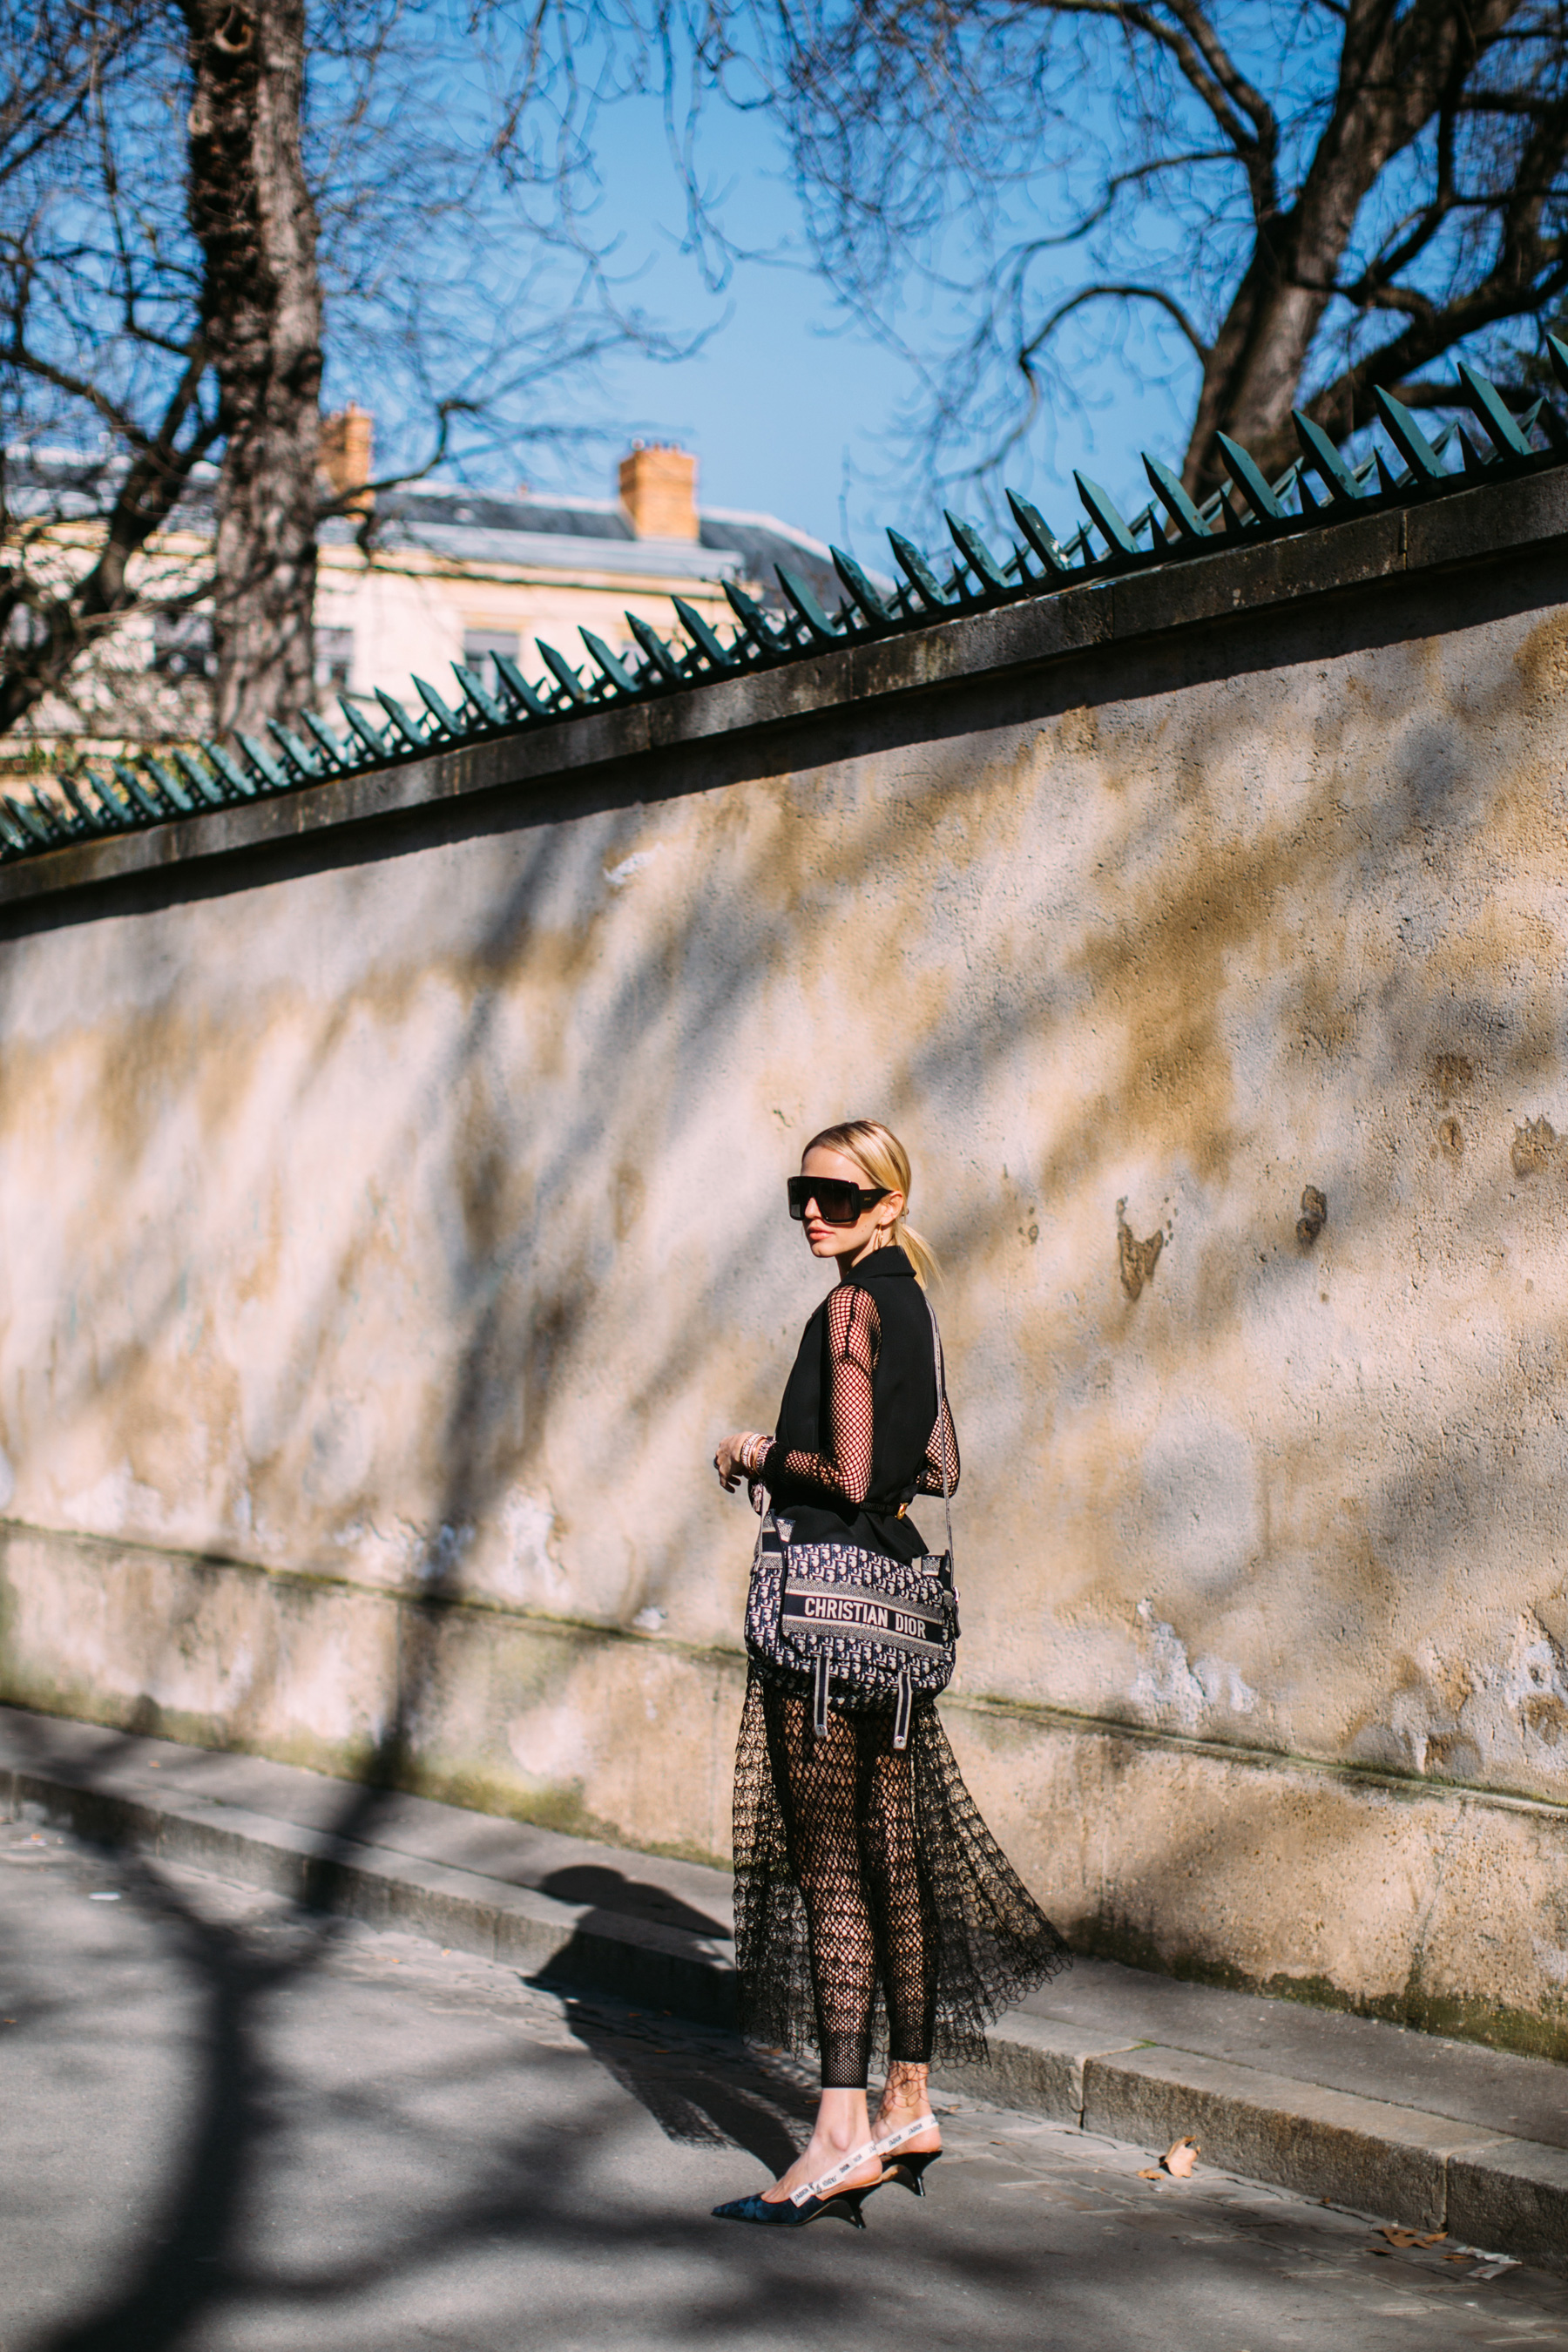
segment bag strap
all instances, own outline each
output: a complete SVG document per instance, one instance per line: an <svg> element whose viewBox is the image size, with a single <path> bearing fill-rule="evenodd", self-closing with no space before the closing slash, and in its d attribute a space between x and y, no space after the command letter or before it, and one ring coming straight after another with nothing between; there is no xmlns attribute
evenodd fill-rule
<svg viewBox="0 0 1568 2352"><path fill-rule="evenodd" d="M926 1302L931 1327L938 1396L938 1415L937 1431L942 1460L949 1570L956 1585L951 1507L952 1469L948 1445L949 1415L946 1398L943 1351L934 1311L928 1296Z"/></svg>

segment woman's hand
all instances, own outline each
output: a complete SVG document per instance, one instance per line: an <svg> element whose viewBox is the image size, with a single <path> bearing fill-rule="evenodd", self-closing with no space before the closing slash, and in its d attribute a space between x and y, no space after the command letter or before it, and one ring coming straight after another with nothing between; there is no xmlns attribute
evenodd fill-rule
<svg viewBox="0 0 1568 2352"><path fill-rule="evenodd" d="M773 1440L761 1432L736 1433L720 1442L713 1459L721 1483L726 1492L732 1492L742 1478L754 1475Z"/></svg>

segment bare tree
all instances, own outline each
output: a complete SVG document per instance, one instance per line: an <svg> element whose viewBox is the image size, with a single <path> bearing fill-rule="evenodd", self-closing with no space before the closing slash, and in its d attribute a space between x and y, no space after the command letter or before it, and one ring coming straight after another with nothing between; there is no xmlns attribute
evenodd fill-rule
<svg viewBox="0 0 1568 2352"><path fill-rule="evenodd" d="M1175 347L1184 381L1193 385L1184 480L1207 492L1225 471L1215 436L1230 432L1271 467L1295 454L1289 411L1297 404L1341 440L1371 417L1374 384L1416 404L1458 404L1458 387L1431 371L1468 341L1506 372L1539 341L1536 322L1568 289L1568 16L1554 0L733 0L697 27L710 79L775 113L788 136L817 259L848 302L907 341L910 272L963 326L930 373L927 421L939 443L983 437L994 463L1037 415L1045 392L1069 395L1145 321Z"/></svg>
<svg viewBox="0 0 1568 2352"><path fill-rule="evenodd" d="M576 0L546 0L521 31L481 6L465 19L403 0L5 0L0 107L0 732L14 730L47 699L74 697L84 731L122 732L138 658L115 659L127 618L152 615L177 646L210 624L216 674L210 688L147 688L145 732L188 731L195 708L207 725L253 725L310 697L316 535L321 516L350 505L317 479L323 362L336 356L348 390L374 387L393 481L487 451L581 434L567 407L574 385L616 345L679 352L631 303L591 225L597 110L640 70L637 41L584 57Z"/></svg>

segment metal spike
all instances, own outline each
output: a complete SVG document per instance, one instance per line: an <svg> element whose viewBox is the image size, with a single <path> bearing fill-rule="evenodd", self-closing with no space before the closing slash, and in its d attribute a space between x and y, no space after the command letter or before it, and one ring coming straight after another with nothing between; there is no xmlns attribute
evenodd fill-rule
<svg viewBox="0 0 1568 2352"><path fill-rule="evenodd" d="M411 680L438 731L450 738L458 738L467 731L461 722L450 709L437 690L420 677L414 675Z"/></svg>
<svg viewBox="0 0 1568 2352"><path fill-rule="evenodd" d="M31 808L6 793L4 805L40 846L47 848L59 845L60 837L35 801Z"/></svg>
<svg viewBox="0 0 1568 2352"><path fill-rule="evenodd" d="M1521 432L1527 434L1538 425L1553 449L1560 453L1568 448L1568 426L1548 400L1543 397L1537 401L1528 415L1518 419Z"/></svg>
<svg viewBox="0 0 1568 2352"><path fill-rule="evenodd" d="M1373 386L1373 399L1384 425L1409 467L1413 478L1439 482L1446 478L1437 452L1431 445L1411 412L1381 385Z"/></svg>
<svg viewBox="0 0 1568 2352"><path fill-rule="evenodd" d="M248 761L268 788L278 792L289 789L289 779L265 745L253 736L247 733L238 733L236 739Z"/></svg>
<svg viewBox="0 0 1568 2352"><path fill-rule="evenodd" d="M214 781L209 772L202 768L183 747L176 747L172 755L174 763L199 802L210 806L220 807L229 804L227 796Z"/></svg>
<svg viewBox="0 0 1568 2352"><path fill-rule="evenodd" d="M625 614L627 622L654 670L667 684L685 683L685 674L676 656L647 622L628 610Z"/></svg>
<svg viewBox="0 0 1568 2352"><path fill-rule="evenodd" d="M998 564L977 529L949 510L944 510L944 520L962 555L979 581L982 592L1010 593L1013 585Z"/></svg>
<svg viewBox="0 0 1568 2352"><path fill-rule="evenodd" d="M111 763L114 775L135 806L139 808L148 821L158 824L166 821L171 812L152 793L148 793L130 764L117 759Z"/></svg>
<svg viewBox="0 0 1568 2352"><path fill-rule="evenodd" d="M242 798L250 799L257 797L257 786L254 779L233 760L224 747L212 740L204 740L201 745L202 751L219 780Z"/></svg>
<svg viewBox="0 0 1568 2352"><path fill-rule="evenodd" d="M185 814L195 814L200 803L186 790L167 766L150 754L143 754L140 764L144 772L152 777L157 788L174 807Z"/></svg>
<svg viewBox="0 0 1568 2352"><path fill-rule="evenodd" d="M1473 478L1484 476L1489 467L1495 467L1498 461L1496 452L1483 453L1461 427L1459 431L1463 470L1466 475Z"/></svg>
<svg viewBox="0 0 1568 2352"><path fill-rule="evenodd" d="M341 742L314 710L305 708L299 713L301 722L317 742L328 765L334 770L352 764L354 754Z"/></svg>
<svg viewBox="0 0 1568 2352"><path fill-rule="evenodd" d="M1142 460L1147 476L1160 500L1174 523L1181 538L1190 542L1206 542L1211 537L1209 528L1177 477L1161 461L1144 452Z"/></svg>
<svg viewBox="0 0 1568 2352"><path fill-rule="evenodd" d="M386 714L395 735L400 736L407 747L414 750L426 748L426 740L395 698L383 688L374 689L375 697Z"/></svg>
<svg viewBox="0 0 1568 2352"><path fill-rule="evenodd" d="M737 656L721 644L704 617L684 599L674 595L672 602L679 620L699 650L716 669L727 672L738 667Z"/></svg>
<svg viewBox="0 0 1568 2352"><path fill-rule="evenodd" d="M1292 412L1292 421L1306 460L1315 468L1329 491L1331 501L1356 501L1362 495L1357 478L1325 430L1298 409Z"/></svg>
<svg viewBox="0 0 1568 2352"><path fill-rule="evenodd" d="M830 555L843 584L865 622L873 628L887 629L896 626L896 617L872 585L867 574L851 555L836 547L830 547Z"/></svg>
<svg viewBox="0 0 1568 2352"><path fill-rule="evenodd" d="M732 580L727 579L722 583L726 597L751 642L764 659L787 649L787 640L770 622L763 609L747 592Z"/></svg>
<svg viewBox="0 0 1568 2352"><path fill-rule="evenodd" d="M579 705L584 705L592 698L583 686L578 673L555 648L539 638L536 642L536 649L571 701Z"/></svg>
<svg viewBox="0 0 1568 2352"><path fill-rule="evenodd" d="M484 685L475 672L463 663L454 662L451 666L461 693L488 725L502 725L508 722L508 712Z"/></svg>
<svg viewBox="0 0 1568 2352"><path fill-rule="evenodd" d="M57 780L88 832L95 834L103 832L113 820L111 814L101 805L89 803L77 780L68 770L57 771Z"/></svg>
<svg viewBox="0 0 1568 2352"><path fill-rule="evenodd" d="M1549 360L1553 374L1560 388L1568 393L1568 346L1549 331L1545 338Z"/></svg>
<svg viewBox="0 0 1568 2352"><path fill-rule="evenodd" d="M119 827L133 826L142 821L138 807L128 800L108 778L92 771L83 770L83 777Z"/></svg>
<svg viewBox="0 0 1568 2352"><path fill-rule="evenodd" d="M939 612L950 609L949 603L920 550L900 533L890 529L887 534L896 559L913 587L932 609Z"/></svg>
<svg viewBox="0 0 1568 2352"><path fill-rule="evenodd" d="M544 719L553 716L550 706L524 678L514 658L504 654L493 652L491 657L500 684L516 709L521 709L529 718Z"/></svg>
<svg viewBox="0 0 1568 2352"><path fill-rule="evenodd" d="M827 617L807 583L786 565L776 564L775 572L785 595L813 636L822 642L830 644L839 641L842 634Z"/></svg>
<svg viewBox="0 0 1568 2352"><path fill-rule="evenodd" d="M616 654L591 630L582 626L579 631L590 656L617 692L634 697L638 691L637 682L624 667Z"/></svg>
<svg viewBox="0 0 1568 2352"><path fill-rule="evenodd" d="M1129 527L1135 542L1142 531L1148 530L1151 551L1160 552L1166 544L1165 519L1156 502L1152 499L1131 520Z"/></svg>
<svg viewBox="0 0 1568 2352"><path fill-rule="evenodd" d="M3 855L7 858L33 855L35 846L28 835L11 817L0 798L0 841L4 845Z"/></svg>
<svg viewBox="0 0 1568 2352"><path fill-rule="evenodd" d="M1141 553L1132 539L1129 526L1107 491L1100 485L1076 470L1074 478L1083 503L1114 554L1135 556Z"/></svg>
<svg viewBox="0 0 1568 2352"><path fill-rule="evenodd" d="M1386 462L1380 448L1374 451L1375 465L1383 495L1394 496L1410 482L1411 478L1407 470L1395 478Z"/></svg>
<svg viewBox="0 0 1568 2352"><path fill-rule="evenodd" d="M386 757L395 747L343 696L339 696L338 702L351 732L374 758Z"/></svg>
<svg viewBox="0 0 1568 2352"><path fill-rule="evenodd" d="M1030 549L1055 578L1069 577L1073 569L1065 551L1058 544L1044 518L1031 502L1011 488L1005 493L1012 512Z"/></svg>
<svg viewBox="0 0 1568 2352"><path fill-rule="evenodd" d="M322 772L321 761L291 729L278 720L268 720L268 730L302 781L307 782L318 781Z"/></svg>
<svg viewBox="0 0 1568 2352"><path fill-rule="evenodd" d="M1248 452L1237 442L1225 433L1216 433L1216 439L1228 465L1233 486L1260 522L1279 522L1289 519L1273 488Z"/></svg>

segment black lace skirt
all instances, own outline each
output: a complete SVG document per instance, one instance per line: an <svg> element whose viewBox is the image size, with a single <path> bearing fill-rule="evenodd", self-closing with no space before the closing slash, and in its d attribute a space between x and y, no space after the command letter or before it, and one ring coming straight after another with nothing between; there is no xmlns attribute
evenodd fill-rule
<svg viewBox="0 0 1568 2352"><path fill-rule="evenodd" d="M739 1736L734 1800L737 1950L742 2032L771 2046L820 2052L824 2086L865 2085L873 2052L915 2063L984 2056L984 2026L1071 1962L1065 1942L1008 1864L967 1791L931 1698L917 1699L907 1748L894 1749L892 1707L832 1713L826 1736L815 1736L806 1681L752 1664Z"/></svg>

